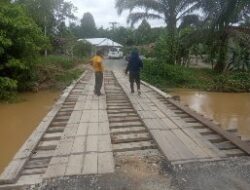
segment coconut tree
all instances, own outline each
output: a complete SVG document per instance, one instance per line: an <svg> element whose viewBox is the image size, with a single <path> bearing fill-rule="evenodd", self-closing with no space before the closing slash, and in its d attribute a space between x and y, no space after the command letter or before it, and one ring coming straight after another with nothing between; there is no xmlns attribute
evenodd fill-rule
<svg viewBox="0 0 250 190"><path fill-rule="evenodd" d="M145 19L162 19L166 22L169 38L169 58L168 63L175 63L176 53L175 48L176 44L175 39L177 26L177 22L184 16L188 14L192 9L196 8L198 0L116 0L116 7L120 15L125 9L130 11L128 18L128 23L134 24L140 20Z"/></svg>

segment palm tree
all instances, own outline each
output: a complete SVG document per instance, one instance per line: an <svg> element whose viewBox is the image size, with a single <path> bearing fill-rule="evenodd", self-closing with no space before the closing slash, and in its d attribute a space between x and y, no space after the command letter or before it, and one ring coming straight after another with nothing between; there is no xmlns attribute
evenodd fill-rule
<svg viewBox="0 0 250 190"><path fill-rule="evenodd" d="M211 35L209 36L209 40L217 44L218 50L218 54L217 63L214 69L219 72L223 72L226 65L227 52L228 46L228 35L227 28L233 24L237 24L241 22L245 15L250 13L250 0L214 0L210 1L206 0L200 0L197 6L198 7L203 9L206 18L205 21L211 32Z"/></svg>
<svg viewBox="0 0 250 190"><path fill-rule="evenodd" d="M167 25L168 34L170 38L169 51L170 56L168 62L174 64L175 62L175 38L177 26L177 22L184 16L190 12L191 10L197 6L198 0L116 0L116 7L120 15L125 9L131 11L128 17L128 21L133 25L140 20L145 19L163 19Z"/></svg>

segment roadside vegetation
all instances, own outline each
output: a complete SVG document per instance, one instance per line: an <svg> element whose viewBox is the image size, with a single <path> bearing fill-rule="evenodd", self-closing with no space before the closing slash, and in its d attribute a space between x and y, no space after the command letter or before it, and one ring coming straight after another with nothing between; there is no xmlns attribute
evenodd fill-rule
<svg viewBox="0 0 250 190"><path fill-rule="evenodd" d="M163 19L167 26L164 32L159 35L155 42L147 45L146 43L140 45L142 54L146 56L143 78L153 84L163 88L172 87L191 88L195 88L212 91L233 92L249 92L250 72L250 2L245 0L216 0L212 1L202 0L183 0L173 1L169 0L163 1L148 0L148 1L137 0L133 1L127 0L116 0L116 7L119 13L129 9L130 13L127 20L133 25L141 20L156 19ZM204 66L211 69L204 69ZM195 64L197 68L192 68ZM150 35L150 29L147 33Z"/></svg>
<svg viewBox="0 0 250 190"><path fill-rule="evenodd" d="M144 68L142 74L142 79L166 91L170 88L184 88L199 89L207 91L226 92L250 92L250 73L242 71L229 71L221 73L216 72L210 69L198 68L189 68L178 65L173 65L161 63L154 60L144 60Z"/></svg>
<svg viewBox="0 0 250 190"><path fill-rule="evenodd" d="M65 19L74 18L73 12L74 8L73 5L63 0L22 0L10 1L6 0L0 2L0 90L0 100L13 100L17 92L28 91L38 91L45 88L64 88L80 75L83 71L83 66L78 66L84 62L86 54L86 47L78 44L75 37L70 32L65 25Z"/></svg>

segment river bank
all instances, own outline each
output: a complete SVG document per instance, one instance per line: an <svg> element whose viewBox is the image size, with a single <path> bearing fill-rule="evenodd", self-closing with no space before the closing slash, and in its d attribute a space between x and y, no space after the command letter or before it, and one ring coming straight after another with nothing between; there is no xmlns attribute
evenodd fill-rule
<svg viewBox="0 0 250 190"><path fill-rule="evenodd" d="M61 90L70 85L72 81L76 79L83 73L85 60L84 58L80 59L75 58L73 59L68 57L57 55L51 55L47 57L41 57L37 58L35 65L30 72L32 72L32 77L30 77L26 80L22 82L16 81L8 82L0 80L0 101L14 103L19 101L18 94L25 92L38 92L44 90Z"/></svg>

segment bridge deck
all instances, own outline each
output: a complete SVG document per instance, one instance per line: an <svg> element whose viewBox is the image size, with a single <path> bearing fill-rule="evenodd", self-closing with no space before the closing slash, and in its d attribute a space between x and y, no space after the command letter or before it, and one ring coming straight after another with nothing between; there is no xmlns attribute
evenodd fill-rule
<svg viewBox="0 0 250 190"><path fill-rule="evenodd" d="M0 189L39 183L45 179L65 176L114 173L115 169L115 163L113 153L116 150L133 150L135 146L152 148L155 147L147 132L152 136L155 142L168 161L172 164L201 161L211 161L224 159L230 156L240 156L246 154L220 135L216 134L211 130L172 104L169 104L166 100L166 95L162 97L163 92L142 84L142 95L132 94L131 96L127 77L122 73L115 71L113 80L111 75L106 75L105 80L106 87L110 95L98 97L93 95L94 76L89 70L87 73L76 83L71 86L58 101L54 108L47 116L17 154L13 160L0 177ZM112 139L114 134L120 134L120 139ZM127 100L122 97L121 89L125 93ZM120 88L115 85L114 80L120 85ZM123 142L120 147L118 142ZM129 100L133 108L127 102ZM109 101L109 108L106 106ZM136 140L133 145L133 139Z"/></svg>

